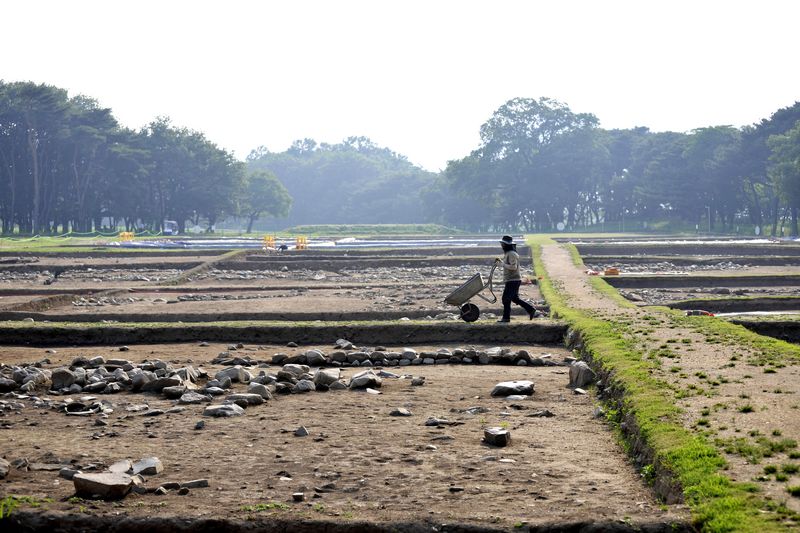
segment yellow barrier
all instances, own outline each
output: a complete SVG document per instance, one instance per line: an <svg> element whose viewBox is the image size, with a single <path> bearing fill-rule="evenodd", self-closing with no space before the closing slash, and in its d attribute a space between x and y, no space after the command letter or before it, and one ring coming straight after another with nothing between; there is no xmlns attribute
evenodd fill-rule
<svg viewBox="0 0 800 533"><path fill-rule="evenodd" d="M296 250L303 250L307 249L307 237L303 236L298 236L296 239Z"/></svg>
<svg viewBox="0 0 800 533"><path fill-rule="evenodd" d="M134 238L134 232L120 232L119 235L119 239L122 241L132 241Z"/></svg>
<svg viewBox="0 0 800 533"><path fill-rule="evenodd" d="M275 237L266 235L263 238L263 246L266 248L275 248Z"/></svg>

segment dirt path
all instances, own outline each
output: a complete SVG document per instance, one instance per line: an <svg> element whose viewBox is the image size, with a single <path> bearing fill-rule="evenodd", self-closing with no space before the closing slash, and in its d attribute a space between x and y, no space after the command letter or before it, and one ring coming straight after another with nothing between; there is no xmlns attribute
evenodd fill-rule
<svg viewBox="0 0 800 533"><path fill-rule="evenodd" d="M647 357L659 364L653 376L671 385L675 402L682 410L682 421L685 427L696 430L718 446L730 465L726 473L733 481L757 481L764 497L784 503L795 512L800 512L800 499L789 496L786 487L800 485L800 474L793 470L799 466L797 443L800 439L800 379L800 367L797 361L775 360L755 348L718 335L708 335L659 310L623 307L594 289L583 270L574 264L567 250L558 245L543 246L542 257L544 265L555 286L564 296L569 305L599 319L608 319L627 326L621 331ZM765 467L774 466L778 472L766 475Z"/></svg>

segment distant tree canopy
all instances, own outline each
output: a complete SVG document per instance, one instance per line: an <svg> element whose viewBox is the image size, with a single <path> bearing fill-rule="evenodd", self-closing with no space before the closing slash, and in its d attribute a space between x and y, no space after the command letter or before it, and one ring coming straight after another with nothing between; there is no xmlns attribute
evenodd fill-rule
<svg viewBox="0 0 800 533"><path fill-rule="evenodd" d="M0 219L3 233L49 234L70 231L83 232L100 231L103 219L111 220L113 229L121 221L127 229L142 228L160 230L165 219L175 220L182 232L188 220L197 224L201 218L211 227L220 217L237 213L246 181L244 164L206 139L203 134L172 126L167 119L159 118L138 132L120 127L109 109L102 108L93 100L84 96L68 97L66 91L52 86L29 83L5 83L0 80Z"/></svg>
<svg viewBox="0 0 800 533"><path fill-rule="evenodd" d="M285 152L273 153L263 147L253 150L243 163L207 139L202 133L173 126L167 118L158 118L137 132L120 126L110 111L84 95L71 97L62 88L25 82L0 83L0 226L3 233L44 234L99 231L110 228L161 230L164 220L175 220L183 233L188 222L210 228L227 217L245 220L249 233L257 220L274 217L283 225L437 223L474 231L628 230L659 226L731 232L743 224L771 235L798 235L800 204L800 101L757 123L747 127L708 126L687 133L653 132L644 127L604 131L591 113L575 113L565 104L549 98L515 98L500 106L480 129L480 145L465 157L449 162L444 172L435 175L412 164L406 158L363 137L351 137L338 144L319 144L311 139L296 140Z"/></svg>
<svg viewBox="0 0 800 533"><path fill-rule="evenodd" d="M285 152L273 153L262 147L251 152L246 161L251 171L265 170L274 173L285 186L294 201L285 221L287 225L311 224L386 223L417 223L426 219L420 196L422 189L434 181L435 175L411 164L406 158L375 144L366 137L351 137L338 144L319 144L311 139L297 140Z"/></svg>
<svg viewBox="0 0 800 533"><path fill-rule="evenodd" d="M441 179L427 193L428 214L437 222L458 224L466 221L455 206L460 202L478 202L481 222L472 227L534 231L593 228L610 223L623 230L634 225L667 221L708 225L709 229L732 231L738 223L748 223L777 234L787 218L790 235L798 235L797 220L800 203L800 174L798 158L800 151L800 102L781 110L754 126L738 129L728 126L704 127L688 133L654 133L643 127L626 130L602 130L593 114L574 114L565 104L544 97L539 100L516 98L501 106L481 128L481 145L464 159L450 161Z"/></svg>

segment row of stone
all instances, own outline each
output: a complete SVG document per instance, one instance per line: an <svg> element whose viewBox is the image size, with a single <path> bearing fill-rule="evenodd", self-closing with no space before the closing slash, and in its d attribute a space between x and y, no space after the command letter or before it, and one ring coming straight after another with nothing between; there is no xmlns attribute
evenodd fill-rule
<svg viewBox="0 0 800 533"><path fill-rule="evenodd" d="M508 348L496 347L484 350L477 350L473 348L458 348L451 350L444 348L434 351L417 351L411 348L404 348L399 351L393 351L380 346L375 348L351 349L336 349L329 354L319 349L310 349L298 354L275 353L269 362L274 365L291 364L301 364L316 367L328 366L339 367L374 366L400 366L450 364L495 364L529 366L556 366L562 364L553 360L549 354L533 356L526 350L513 350ZM211 362L215 364L248 366L262 364L266 362L253 359L248 356L239 356L223 351Z"/></svg>

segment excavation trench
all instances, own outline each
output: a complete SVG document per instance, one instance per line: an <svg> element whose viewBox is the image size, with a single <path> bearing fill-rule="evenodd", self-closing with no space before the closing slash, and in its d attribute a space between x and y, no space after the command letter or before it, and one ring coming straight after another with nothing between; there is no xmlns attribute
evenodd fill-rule
<svg viewBox="0 0 800 533"><path fill-rule="evenodd" d="M366 531L377 533L428 533L435 531L442 533L499 533L510 529L487 526L426 521L381 522L355 521L344 522L307 519L288 519L280 518L241 520L219 519L195 519L187 517L118 517L70 514L19 512L9 518L10 526L21 533L82 533L86 531L106 531L110 533L140 533L145 530L151 533L214 533L218 532L235 533L360 533ZM513 531L527 531L533 533L554 533L569 532L592 533L677 533L694 531L688 524L663 522L628 524L618 521L592 522L566 522L515 527Z"/></svg>
<svg viewBox="0 0 800 533"><path fill-rule="evenodd" d="M334 343L337 339L344 338L356 343L393 344L452 342L479 343L526 343L548 345L561 344L567 328L562 323L552 322L472 325L461 323L437 323L428 324L409 324L315 323L300 325L250 324L241 326L234 323L221 325L209 324L141 325L109 324L85 326L71 325L38 325L34 327L0 325L0 344L20 346L73 346L192 342L197 341L216 341L227 342L235 338L240 342L276 344L294 342L300 344Z"/></svg>

